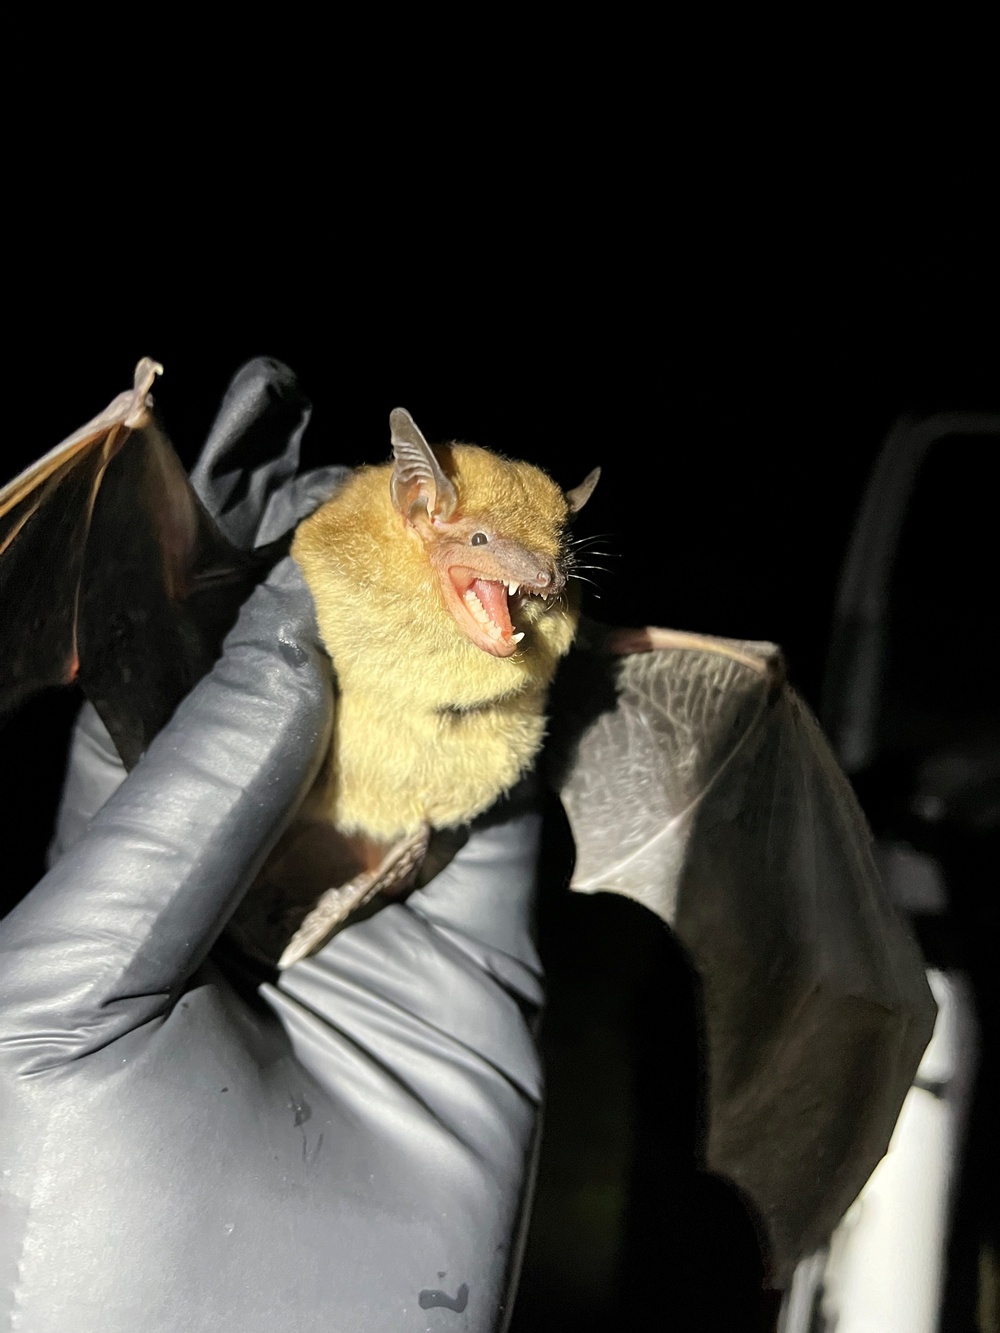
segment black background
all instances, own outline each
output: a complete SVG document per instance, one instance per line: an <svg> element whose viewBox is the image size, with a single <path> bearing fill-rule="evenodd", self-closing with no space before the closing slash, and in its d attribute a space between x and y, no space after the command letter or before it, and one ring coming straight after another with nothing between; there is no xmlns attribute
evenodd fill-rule
<svg viewBox="0 0 1000 1333"><path fill-rule="evenodd" d="M734 185L692 205L690 184L663 210L656 196L672 183L646 162L636 191L619 191L593 212L594 181L566 174L558 207L540 210L533 182L505 200L451 186L421 200L416 185L374 185L361 209L337 191L271 229L259 220L257 199L289 190L284 172L268 163L252 180L234 175L190 197L190 212L144 239L146 220L157 214L156 189L140 178L89 195L109 227L93 245L66 213L50 212L44 239L11 255L11 274L29 287L9 304L5 395L11 406L0 447L3 474L11 476L127 388L136 359L150 354L166 367L155 391L163 422L186 463L193 460L230 375L247 357L266 353L292 365L315 406L304 462L379 462L388 455L388 411L404 404L432 442L458 437L542 464L568 487L599 463L605 471L579 531L606 534L591 613L610 623L650 623L778 642L786 649L792 680L817 703L837 574L866 475L892 420L905 411L998 405L996 291L993 273L943 242L935 249L901 246L895 225L871 230L820 193L792 210L766 192L752 206ZM704 1288L754 1285L755 1250L729 1194L690 1172L698 1148L697 1069L683 961L672 961L669 983L650 979L671 945L621 904L608 909L628 956L608 958L608 924L589 903L550 911L542 924L555 991L551 1021L553 1094L542 1180L555 1204L540 1203L516 1328L613 1328L625 1278L641 1312L652 1275L667 1293L681 1280L682 1231L707 1239L696 1268ZM72 702L45 696L3 731L8 894L38 874ZM635 1166L607 1164L615 1122L652 1152L638 1122L659 1115L660 1170L678 1199L659 1251L623 1268L613 1240L593 1241L626 1178ZM643 1065L669 1010L678 1075ZM573 1210L558 1212L562 1201L591 1189L590 1240ZM962 514L951 514L932 534L942 545L962 542ZM622 1079L618 1122L593 1090ZM572 996L590 995L590 1009L572 1010ZM651 1025L655 1036L634 1037L635 1023ZM228 190L225 220L214 208Z"/></svg>

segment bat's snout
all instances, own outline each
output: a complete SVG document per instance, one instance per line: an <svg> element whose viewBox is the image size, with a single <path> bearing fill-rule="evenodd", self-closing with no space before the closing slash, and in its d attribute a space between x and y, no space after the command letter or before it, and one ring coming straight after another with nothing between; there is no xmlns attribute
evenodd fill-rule
<svg viewBox="0 0 1000 1333"><path fill-rule="evenodd" d="M566 581L565 573L557 565L549 568L540 568L533 580L524 581L532 585L532 590L539 595L546 597L558 596L563 591Z"/></svg>

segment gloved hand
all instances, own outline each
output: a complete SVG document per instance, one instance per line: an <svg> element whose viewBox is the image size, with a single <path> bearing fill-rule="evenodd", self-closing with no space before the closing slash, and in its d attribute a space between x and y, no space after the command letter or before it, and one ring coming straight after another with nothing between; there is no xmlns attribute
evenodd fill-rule
<svg viewBox="0 0 1000 1333"><path fill-rule="evenodd" d="M532 1022L541 1001L539 969L528 927L540 820L527 803L515 800L476 829L454 861L425 888L340 932L320 953L255 988L240 984L210 950L315 775L330 734L331 672L317 639L309 593L292 560L284 560L247 602L214 671L198 685L126 779L102 726L88 707L75 738L52 870L0 927L0 1203L0 1270L10 1325L37 1333L126 1333L213 1329L348 1332L503 1329L510 1310L541 1086ZM195 478L232 536L265 541L317 499L329 477L291 483L304 412L284 368L258 361L237 376Z"/></svg>

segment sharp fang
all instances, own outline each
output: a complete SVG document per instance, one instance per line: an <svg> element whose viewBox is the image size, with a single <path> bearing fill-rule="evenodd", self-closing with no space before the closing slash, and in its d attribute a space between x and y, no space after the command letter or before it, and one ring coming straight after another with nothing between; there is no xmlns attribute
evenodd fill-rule
<svg viewBox="0 0 1000 1333"><path fill-rule="evenodd" d="M524 637L524 631L512 635L512 641L516 643L521 641Z"/></svg>
<svg viewBox="0 0 1000 1333"><path fill-rule="evenodd" d="M519 591L520 583L515 581L510 581L507 586L510 595L514 595Z"/></svg>

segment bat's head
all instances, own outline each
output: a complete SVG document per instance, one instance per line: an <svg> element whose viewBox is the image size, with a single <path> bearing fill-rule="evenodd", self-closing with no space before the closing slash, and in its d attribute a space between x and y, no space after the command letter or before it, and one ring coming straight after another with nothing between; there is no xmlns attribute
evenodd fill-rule
<svg viewBox="0 0 1000 1333"><path fill-rule="evenodd" d="M567 527L572 515L582 507L598 480L599 470L592 472L581 486L566 494L541 470L527 463L509 460L475 446L455 444L432 450L405 409L396 409L390 416L394 462L390 485L392 504L411 539L419 543L438 580L443 604L462 633L479 649L498 658L512 657L544 616L567 598Z"/></svg>
<svg viewBox="0 0 1000 1333"><path fill-rule="evenodd" d="M577 608L569 586L567 525L597 482L596 472L574 491L565 493L541 470L470 445L455 444L431 449L407 413L398 408L391 417L394 463L358 469L337 493L299 526L292 549L313 593L321 635L335 665L341 689L404 696L421 709L474 708L489 700L545 688L576 634Z"/></svg>

